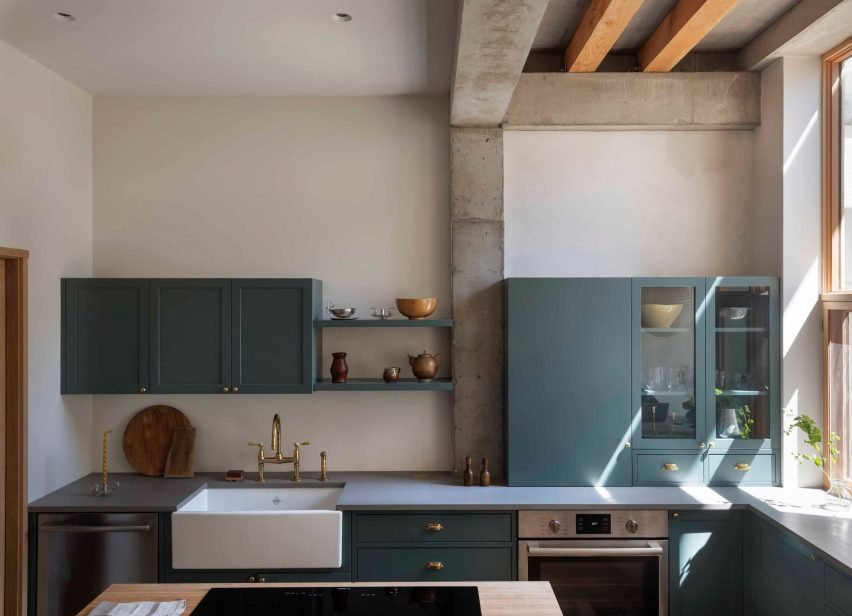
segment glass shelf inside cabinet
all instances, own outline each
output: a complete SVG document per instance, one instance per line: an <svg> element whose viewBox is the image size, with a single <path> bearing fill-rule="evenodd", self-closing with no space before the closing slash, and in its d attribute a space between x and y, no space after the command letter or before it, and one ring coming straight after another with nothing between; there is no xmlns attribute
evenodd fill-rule
<svg viewBox="0 0 852 616"><path fill-rule="evenodd" d="M641 390L641 417L642 437L648 439L677 439L694 440L696 436L695 385L695 295L692 287L643 287L641 293L641 333L640 348L642 377Z"/></svg>
<svg viewBox="0 0 852 616"><path fill-rule="evenodd" d="M770 435L769 380L770 369L769 362L769 312L770 288L759 287L720 287L715 290L715 312L713 316L715 329L715 378L716 420L715 439L768 439Z"/></svg>

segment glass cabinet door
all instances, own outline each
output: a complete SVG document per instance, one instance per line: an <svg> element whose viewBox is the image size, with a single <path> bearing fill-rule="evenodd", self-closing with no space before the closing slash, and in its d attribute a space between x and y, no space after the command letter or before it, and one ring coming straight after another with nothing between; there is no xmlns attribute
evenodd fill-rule
<svg viewBox="0 0 852 616"><path fill-rule="evenodd" d="M704 437L704 336L703 313L704 279L667 279L634 280L633 299L633 351L634 355L633 400L634 447L651 448L694 449Z"/></svg>
<svg viewBox="0 0 852 616"><path fill-rule="evenodd" d="M779 428L773 412L778 406L776 390L777 351L774 347L777 337L773 335L777 320L777 281L766 278L719 278L708 281L707 365L708 369L707 436L709 445L717 449L743 449L770 448Z"/></svg>

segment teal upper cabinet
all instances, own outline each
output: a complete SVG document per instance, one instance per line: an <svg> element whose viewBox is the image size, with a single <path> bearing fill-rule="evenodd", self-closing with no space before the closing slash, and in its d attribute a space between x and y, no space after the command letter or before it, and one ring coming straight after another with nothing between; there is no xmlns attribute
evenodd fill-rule
<svg viewBox="0 0 852 616"><path fill-rule="evenodd" d="M62 284L62 369L61 390L63 394L94 393L112 394L145 392L148 387L149 348L148 343L148 280L141 279L63 279Z"/></svg>
<svg viewBox="0 0 852 616"><path fill-rule="evenodd" d="M257 279L241 280L219 279L67 279L62 281L63 317L62 393L103 393L311 393L315 378L316 352L313 321L320 314L321 282L313 279Z"/></svg>
<svg viewBox="0 0 852 616"><path fill-rule="evenodd" d="M633 445L638 448L699 450L702 446L703 435L705 371L703 298L705 294L704 278L633 279L632 341L633 355L632 391Z"/></svg>
<svg viewBox="0 0 852 616"><path fill-rule="evenodd" d="M506 435L509 484L515 486L623 486L631 484L630 431L630 373L631 284L629 279L543 279L510 279L506 281Z"/></svg>
<svg viewBox="0 0 852 616"><path fill-rule="evenodd" d="M744 605L743 586L743 552L742 511L684 511L670 513L669 538L670 612L671 616L737 616L742 614Z"/></svg>
<svg viewBox="0 0 852 616"><path fill-rule="evenodd" d="M779 446L780 417L779 382L779 334L778 282L772 278L721 278L707 279L707 377L708 381L706 429L708 443L713 444L713 452L732 450L769 450Z"/></svg>
<svg viewBox="0 0 852 616"><path fill-rule="evenodd" d="M313 320L321 317L319 305L321 294L320 282L312 279L287 280L247 279L232 281L232 348L231 375L232 391L236 393L312 393L316 367Z"/></svg>
<svg viewBox="0 0 852 616"><path fill-rule="evenodd" d="M216 393L222 391L230 385L231 337L231 323L230 304L231 280L201 279L162 279L150 281L151 347L151 391L157 393Z"/></svg>

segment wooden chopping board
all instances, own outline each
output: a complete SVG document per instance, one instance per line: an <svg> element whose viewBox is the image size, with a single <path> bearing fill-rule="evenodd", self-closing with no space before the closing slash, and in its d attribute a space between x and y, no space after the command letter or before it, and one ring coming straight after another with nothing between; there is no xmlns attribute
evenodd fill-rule
<svg viewBox="0 0 852 616"><path fill-rule="evenodd" d="M139 473L150 476L163 476L168 455L172 445L176 428L192 428L191 423L185 415L173 407L162 405L146 407L136 414L130 421L123 435L123 450L128 463Z"/></svg>

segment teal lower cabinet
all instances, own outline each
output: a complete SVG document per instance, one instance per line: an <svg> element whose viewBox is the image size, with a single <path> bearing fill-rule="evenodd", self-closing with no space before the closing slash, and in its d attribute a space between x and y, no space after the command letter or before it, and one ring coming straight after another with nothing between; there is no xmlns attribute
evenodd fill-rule
<svg viewBox="0 0 852 616"><path fill-rule="evenodd" d="M516 535L516 514L511 512L405 512L355 512L353 522L353 564L355 581L442 581L511 581L517 578Z"/></svg>
<svg viewBox="0 0 852 616"><path fill-rule="evenodd" d="M746 614L750 616L805 616L822 612L826 601L823 581L825 565L819 556L799 539L779 529L755 515L746 515L745 525L747 541L744 565L745 569L744 577L747 599Z"/></svg>
<svg viewBox="0 0 852 616"><path fill-rule="evenodd" d="M670 513L669 534L670 616L741 616L743 612L743 602L742 511L683 511Z"/></svg>
<svg viewBox="0 0 852 616"><path fill-rule="evenodd" d="M830 565L826 565L824 573L825 589L825 605L827 614L842 616L852 616L852 578L846 576Z"/></svg>

